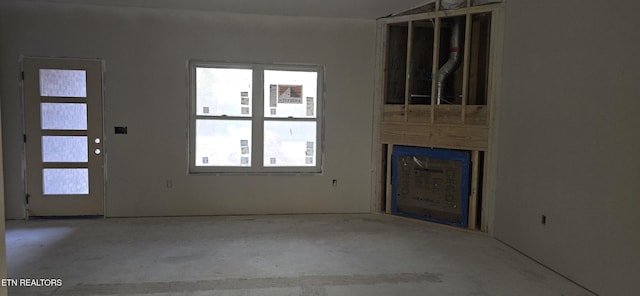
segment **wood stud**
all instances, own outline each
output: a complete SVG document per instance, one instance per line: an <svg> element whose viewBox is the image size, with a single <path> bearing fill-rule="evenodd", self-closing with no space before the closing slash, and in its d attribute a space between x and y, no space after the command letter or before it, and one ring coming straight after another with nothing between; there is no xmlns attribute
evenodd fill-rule
<svg viewBox="0 0 640 296"><path fill-rule="evenodd" d="M468 89L469 73L470 55L471 27L472 17L470 13L466 15L465 28L464 49L463 70L462 93L462 105L461 120L462 124L466 124L466 107L468 99ZM470 0L468 2L469 5Z"/></svg>
<svg viewBox="0 0 640 296"><path fill-rule="evenodd" d="M392 160L393 144L391 144L387 146L387 157L386 162L387 160L386 173L386 188L385 195L386 205L385 210L386 208L386 213L391 213L392 188L391 178L392 170Z"/></svg>
<svg viewBox="0 0 640 296"><path fill-rule="evenodd" d="M412 21L408 23L407 53L406 61L405 82L405 90L404 113L404 122L407 122L408 120L409 101L411 96L410 82L411 80L411 65L412 45L413 27L414 23Z"/></svg>
<svg viewBox="0 0 640 296"><path fill-rule="evenodd" d="M433 57L432 70L432 77L431 98L430 102L431 106L430 119L430 124L434 124L435 122L436 105L435 101L437 93L437 77L439 66L439 59L440 37L441 21L440 17L435 19L434 32ZM437 1L436 10L439 6L439 1Z"/></svg>
<svg viewBox="0 0 640 296"><path fill-rule="evenodd" d="M468 218L468 229L476 229L478 197L479 177L479 170L480 162L479 164L480 156L479 158L480 152L474 149L471 156L471 184L469 200L468 207L469 205Z"/></svg>

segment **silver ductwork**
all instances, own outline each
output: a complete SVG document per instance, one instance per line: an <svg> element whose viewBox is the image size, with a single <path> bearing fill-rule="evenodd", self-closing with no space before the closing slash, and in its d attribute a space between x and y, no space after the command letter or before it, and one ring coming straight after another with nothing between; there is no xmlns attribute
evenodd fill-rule
<svg viewBox="0 0 640 296"><path fill-rule="evenodd" d="M466 0L441 0L440 4L440 8L445 10L461 8L466 6Z"/></svg>
<svg viewBox="0 0 640 296"><path fill-rule="evenodd" d="M441 104L441 103L444 98L444 94L445 80L459 67L461 58L460 45L461 38L462 24L463 17L455 17L451 30L450 43L449 54L449 58L447 62L438 70L437 81L437 104Z"/></svg>

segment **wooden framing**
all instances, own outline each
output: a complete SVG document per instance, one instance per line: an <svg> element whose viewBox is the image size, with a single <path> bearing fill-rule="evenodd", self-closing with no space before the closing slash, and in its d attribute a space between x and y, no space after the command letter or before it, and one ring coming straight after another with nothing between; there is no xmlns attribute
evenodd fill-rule
<svg viewBox="0 0 640 296"><path fill-rule="evenodd" d="M391 144L387 146L387 155L386 159L387 163L386 168L386 199L385 197L386 203L386 213L391 213L391 207L392 209L391 203L392 187L391 180L392 160L393 144Z"/></svg>
<svg viewBox="0 0 640 296"><path fill-rule="evenodd" d="M459 16L469 14L475 14L487 12L491 12L502 8L505 5L502 3L495 3L493 4L489 4L456 9L454 10L440 10L439 11L437 7L435 12L430 12L410 15L398 16L396 17L382 18L377 21L384 24L407 22L417 20L422 20L432 18L439 18L455 16Z"/></svg>
<svg viewBox="0 0 640 296"><path fill-rule="evenodd" d="M491 212L492 214L493 204L492 199L487 199L488 195L487 194L490 190L487 188L494 188L488 183L496 182L492 180L490 181L484 180L484 186L482 192L483 200L482 200L480 217L481 221L480 230L484 232L489 232L489 224L488 217ZM489 159L485 153L483 168L483 176L493 176L493 174L489 174ZM491 210L488 208L491 203Z"/></svg>
<svg viewBox="0 0 640 296"><path fill-rule="evenodd" d="M413 22L409 22L408 25L407 48L406 60L405 73L405 94L404 100L405 98L404 105L404 121L407 122L407 113L409 101L411 94L410 86L411 78L411 62L412 46L413 26Z"/></svg>
<svg viewBox="0 0 640 296"><path fill-rule="evenodd" d="M476 150L472 151L471 160L472 167L471 168L471 187L469 201L468 228L472 229L476 229L477 213L478 197L479 193L478 190L479 184L479 180L480 152Z"/></svg>
<svg viewBox="0 0 640 296"><path fill-rule="evenodd" d="M487 126L488 116L488 108L484 105L466 105L464 108L465 120L464 124L461 117L462 105L395 105L390 104L382 106L382 122L400 122L434 124L432 123L446 124L473 125L476 126Z"/></svg>
<svg viewBox="0 0 640 296"><path fill-rule="evenodd" d="M472 14L467 14L465 17L465 30L464 47L463 70L462 95L462 102L461 123L465 125L466 119L466 109L468 98L469 67L470 61L471 26L472 18ZM470 0L467 0L469 7Z"/></svg>
<svg viewBox="0 0 640 296"><path fill-rule="evenodd" d="M485 127L475 126L443 125L431 125L400 123L382 123L380 126L380 142L383 144L392 144L413 146L432 147L465 150L480 150L484 151L488 149L488 144L489 128Z"/></svg>
<svg viewBox="0 0 640 296"><path fill-rule="evenodd" d="M438 67L440 42L441 18L435 18L434 35L433 56L432 71L434 78L438 70ZM431 102L430 107L431 105L430 116L430 122L432 125L435 121L435 113L436 115L435 104L433 102L437 92L437 83L436 79L432 79L431 96ZM439 7L439 0L436 4L436 11Z"/></svg>
<svg viewBox="0 0 640 296"><path fill-rule="evenodd" d="M491 220L493 200L487 197L493 192L494 163L491 159L495 156L492 147L495 140L494 121L496 79L497 79L502 34L503 2L478 6L471 6L472 0L467 0L467 7L453 10L440 10L440 1L436 1L435 11L431 12L383 18L378 20L378 64L377 84L383 86L376 89L377 122L375 121L374 134L376 138L377 172L376 201L379 210L385 209L385 213L391 213L392 183L391 185L392 155L394 145L399 145L464 150L469 151L471 158L471 184L469 200L468 228L488 232ZM464 51L462 58L462 99L460 104L440 105L435 102L437 87L436 74L439 69L439 58L442 17L465 16ZM433 44L431 93L430 104L411 104L412 81L413 35L416 31L414 22L433 20ZM387 55L389 32L388 25L407 25L407 37L404 104L385 104L388 81L386 77L388 61ZM486 66L478 64L479 46L480 38L487 38L489 43L488 54L488 62ZM480 36L479 24L474 22L474 14L491 13L490 27ZM478 105L470 101L470 97L477 98L478 83L486 83L486 105ZM480 67L487 71L487 82L474 80ZM386 146L386 153L383 158L382 148Z"/></svg>

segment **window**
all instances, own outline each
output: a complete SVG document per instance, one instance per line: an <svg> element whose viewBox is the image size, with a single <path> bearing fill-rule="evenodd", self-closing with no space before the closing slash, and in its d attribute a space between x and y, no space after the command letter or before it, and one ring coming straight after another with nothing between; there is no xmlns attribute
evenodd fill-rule
<svg viewBox="0 0 640 296"><path fill-rule="evenodd" d="M321 66L310 66L212 63L202 62L190 62L190 125L189 150L190 172L320 172L322 163L321 139L322 133L322 88L323 71Z"/></svg>

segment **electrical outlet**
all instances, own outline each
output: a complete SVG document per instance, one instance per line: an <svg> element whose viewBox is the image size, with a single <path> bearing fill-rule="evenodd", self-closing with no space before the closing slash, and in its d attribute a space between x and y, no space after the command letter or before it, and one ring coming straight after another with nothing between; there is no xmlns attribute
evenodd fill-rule
<svg viewBox="0 0 640 296"><path fill-rule="evenodd" d="M166 180L166 186L167 188L171 188L173 187L173 183L171 179L167 179L169 180Z"/></svg>
<svg viewBox="0 0 640 296"><path fill-rule="evenodd" d="M337 187L338 181L337 183L337 179L333 179L332 181L332 185L333 187Z"/></svg>
<svg viewBox="0 0 640 296"><path fill-rule="evenodd" d="M546 215L541 215L541 223L542 225L546 225Z"/></svg>

